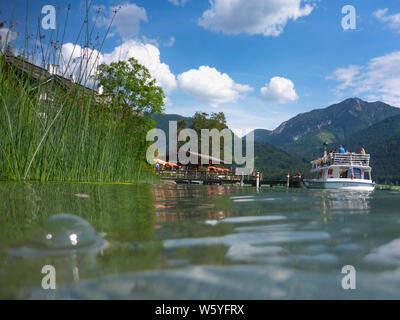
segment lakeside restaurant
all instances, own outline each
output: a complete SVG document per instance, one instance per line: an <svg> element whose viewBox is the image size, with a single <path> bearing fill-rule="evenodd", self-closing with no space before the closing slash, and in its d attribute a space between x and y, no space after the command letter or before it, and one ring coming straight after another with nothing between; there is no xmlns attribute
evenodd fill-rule
<svg viewBox="0 0 400 320"><path fill-rule="evenodd" d="M196 171L204 171L217 173L222 174L227 174L232 171L232 168L224 168L225 162L221 159L207 155L202 154L191 151L179 151L173 154L168 153L165 158L167 161L158 158L154 159L156 166L162 167L165 169L173 170ZM183 163L178 160L183 158L190 158L193 160L188 163ZM181 154L184 152L184 155Z"/></svg>

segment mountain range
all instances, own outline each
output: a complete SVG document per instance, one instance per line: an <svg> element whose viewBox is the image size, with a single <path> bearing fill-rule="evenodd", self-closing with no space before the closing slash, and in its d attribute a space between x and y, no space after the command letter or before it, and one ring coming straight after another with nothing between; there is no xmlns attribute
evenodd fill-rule
<svg viewBox="0 0 400 320"><path fill-rule="evenodd" d="M366 152L371 154L371 166L373 169L373 177L377 178L380 181L388 183L400 184L400 115L388 118L373 125L356 133L344 141L344 145L350 150L354 150L361 145L365 148Z"/></svg>
<svg viewBox="0 0 400 320"><path fill-rule="evenodd" d="M371 156L371 163L373 170L373 178L379 182L392 183L400 183L400 109L381 102L367 102L357 98L351 98L327 107L300 114L284 122L274 130L258 129L254 130L255 144L255 165L257 169L263 172L265 177L280 178L288 171L292 173L296 171L307 172L309 160L322 155L323 142L328 142L328 148L336 148L340 143L351 151L358 151L362 146ZM185 119L190 126L192 118L168 114L154 117L158 128L168 130L168 120L176 120Z"/></svg>
<svg viewBox="0 0 400 320"><path fill-rule="evenodd" d="M169 123L169 121L173 121L186 120L187 122L188 127L190 127L191 126L193 122L193 118L191 117L186 117L176 114L162 114L164 115L158 114L152 114L153 118L153 119L156 123L156 127L164 130L164 132L168 133Z"/></svg>
<svg viewBox="0 0 400 320"><path fill-rule="evenodd" d="M323 142L333 145L342 144L355 133L379 122L385 119L396 115L400 115L400 108L396 108L382 102L367 102L357 98L351 98L323 109L317 109L306 113L302 113L284 122L273 131L260 129L254 131L256 142L266 142L290 152L313 158L321 153Z"/></svg>

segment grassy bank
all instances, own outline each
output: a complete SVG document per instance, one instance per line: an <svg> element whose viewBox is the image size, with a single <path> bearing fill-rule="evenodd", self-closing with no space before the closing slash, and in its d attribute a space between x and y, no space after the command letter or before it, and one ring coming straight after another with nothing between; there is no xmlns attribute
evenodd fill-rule
<svg viewBox="0 0 400 320"><path fill-rule="evenodd" d="M106 182L153 182L157 180L145 158L147 146L146 133L153 125L146 108L160 112L163 98L162 89L155 86L146 68L140 65L135 59L131 65L117 63L114 67L96 64L114 18L118 11L116 10L104 35L100 36L95 27L101 10L93 8L92 1L87 1L81 27L74 43L68 42L72 51L68 57L63 50L67 30L70 5L57 9L57 17L65 16L65 20L60 19L55 33L47 33L47 39L40 27L31 34L26 19L25 34L18 39L12 14L9 21L2 22L0 26L8 28L9 32L0 46L0 180L17 181L83 181ZM97 95L97 88L100 83L104 90L103 96ZM99 72L99 67L103 67L109 74ZM143 99L131 100L136 95ZM27 20L29 15L29 7L27 2ZM126 78L117 78L121 73ZM146 96L143 92L154 94Z"/></svg>
<svg viewBox="0 0 400 320"><path fill-rule="evenodd" d="M391 185L377 184L376 187L376 189L381 190L385 190L400 191L400 186Z"/></svg>
<svg viewBox="0 0 400 320"><path fill-rule="evenodd" d="M36 84L31 75L22 75L17 68L6 65L5 56L0 54L0 137L0 176L2 180L79 181L133 181L150 182L155 179L144 159L146 147L145 134L142 124L142 117L135 116L129 111L110 107L110 103L101 103L94 93L89 93L82 86L77 85L67 89L61 89L54 80L48 84Z"/></svg>

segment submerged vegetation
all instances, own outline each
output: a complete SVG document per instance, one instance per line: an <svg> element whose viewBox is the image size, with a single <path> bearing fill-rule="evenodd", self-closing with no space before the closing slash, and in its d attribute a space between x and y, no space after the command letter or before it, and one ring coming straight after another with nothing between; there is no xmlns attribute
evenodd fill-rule
<svg viewBox="0 0 400 320"><path fill-rule="evenodd" d="M150 182L155 179L145 159L145 152L147 145L145 137L147 130L155 126L150 113L161 113L164 96L162 90L150 76L149 71L132 58L127 62L116 62L109 65L102 64L95 69L93 63L98 57L101 47L94 49L88 40L80 58L81 63L71 71L71 57L62 56L62 39L50 42L46 47L43 43L39 32L40 43L36 42L31 51L29 45L22 50L14 49L4 42L0 56L0 178L4 180L76 181L133 181ZM53 73L50 68L56 65L58 61L69 61ZM94 25L87 35L79 35L84 39L88 39L93 32ZM98 92L91 88L102 88ZM86 18L83 26L89 22ZM37 65L41 60L41 68ZM64 75L71 73L68 78Z"/></svg>

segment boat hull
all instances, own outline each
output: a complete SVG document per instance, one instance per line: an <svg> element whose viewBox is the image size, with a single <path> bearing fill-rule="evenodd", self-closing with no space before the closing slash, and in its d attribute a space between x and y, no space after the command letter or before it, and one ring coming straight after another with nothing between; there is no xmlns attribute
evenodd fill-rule
<svg viewBox="0 0 400 320"><path fill-rule="evenodd" d="M304 180L304 183L307 188L316 189L334 189L345 190L368 191L373 191L375 187L375 183L371 181L359 180L349 180L351 181L343 180L315 180L309 179L311 180Z"/></svg>

